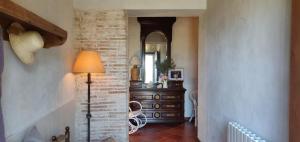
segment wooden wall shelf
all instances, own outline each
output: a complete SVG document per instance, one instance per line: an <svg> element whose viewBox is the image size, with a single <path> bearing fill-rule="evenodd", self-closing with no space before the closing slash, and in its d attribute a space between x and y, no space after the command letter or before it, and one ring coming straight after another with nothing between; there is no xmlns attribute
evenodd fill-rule
<svg viewBox="0 0 300 142"><path fill-rule="evenodd" d="M4 30L4 39L8 41L8 34L6 30L13 22L17 22L21 24L26 30L30 30L37 31L41 34L44 40L45 46L43 47L47 48L55 46L61 45L66 41L67 37L67 32L59 27L51 23L30 11L20 6L9 0L0 0L0 24Z"/></svg>

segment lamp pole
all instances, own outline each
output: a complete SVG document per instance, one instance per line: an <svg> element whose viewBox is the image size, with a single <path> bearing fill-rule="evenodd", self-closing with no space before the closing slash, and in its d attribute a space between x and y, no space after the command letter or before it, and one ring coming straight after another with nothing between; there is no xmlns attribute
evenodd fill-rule
<svg viewBox="0 0 300 142"><path fill-rule="evenodd" d="M92 83L91 78L91 73L88 73L87 75L88 79L86 83L88 84L88 96L87 111L86 117L87 119L87 123L88 121L87 126L88 131L87 138L87 142L90 142L90 120L92 116L90 110L90 97L91 99L90 94L90 84Z"/></svg>
<svg viewBox="0 0 300 142"><path fill-rule="evenodd" d="M76 73L87 73L87 80L86 82L88 86L87 103L87 112L86 116L87 120L87 142L88 142L92 141L90 139L91 132L90 123L92 117L91 112L91 87L90 87L92 83L91 78L91 73L105 73L104 65L103 64L100 56L99 56L97 51L81 51L78 55L73 67L73 72Z"/></svg>

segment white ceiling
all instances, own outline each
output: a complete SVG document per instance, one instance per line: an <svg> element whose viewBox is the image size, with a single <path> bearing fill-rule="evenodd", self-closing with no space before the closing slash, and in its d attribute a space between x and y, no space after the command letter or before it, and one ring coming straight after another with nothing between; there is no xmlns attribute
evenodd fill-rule
<svg viewBox="0 0 300 142"><path fill-rule="evenodd" d="M179 12L188 13L192 13L198 10L206 10L207 0L74 0L74 8L79 9L98 9L102 10L117 9L121 9L128 10L131 14L131 10L144 11L143 13L149 14L154 13L166 13L168 14L172 12L178 13ZM186 11L185 10L191 10L189 11L184 12ZM157 12L153 10L158 10ZM184 10L185 11L180 11L180 10ZM139 12L137 13L141 13L143 12Z"/></svg>
<svg viewBox="0 0 300 142"><path fill-rule="evenodd" d="M129 17L196 17L200 16L203 12L205 10L127 10L127 13Z"/></svg>

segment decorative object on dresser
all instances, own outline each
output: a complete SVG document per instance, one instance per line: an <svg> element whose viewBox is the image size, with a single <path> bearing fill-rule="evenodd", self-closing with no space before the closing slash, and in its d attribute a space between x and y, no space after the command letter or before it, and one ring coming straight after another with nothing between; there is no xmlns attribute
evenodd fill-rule
<svg viewBox="0 0 300 142"><path fill-rule="evenodd" d="M170 69L168 72L168 79L171 80L183 80L183 69Z"/></svg>
<svg viewBox="0 0 300 142"><path fill-rule="evenodd" d="M70 128L68 127L65 128L65 133L62 135L56 136L52 136L52 139L51 137L52 141L53 142L70 142Z"/></svg>
<svg viewBox="0 0 300 142"><path fill-rule="evenodd" d="M133 101L137 101L141 103L143 107L143 112L146 116L148 121L148 123L179 123L184 122L184 94L186 90L182 87L172 88L166 88L168 89L162 88L131 88L130 86L130 100Z"/></svg>
<svg viewBox="0 0 300 142"><path fill-rule="evenodd" d="M161 73L158 80L158 83L162 84L162 87L160 88L168 88L168 78L167 74Z"/></svg>
<svg viewBox="0 0 300 142"><path fill-rule="evenodd" d="M100 57L96 51L81 51L78 56L74 65L73 70L74 73L87 73L87 82L86 82L88 85L88 94L87 101L88 99L87 106L87 112L86 117L88 122L87 125L88 129L87 136L87 142L90 142L90 120L92 116L90 110L90 86L92 82L91 79L91 73L103 73L105 72L104 67L102 61Z"/></svg>
<svg viewBox="0 0 300 142"><path fill-rule="evenodd" d="M137 56L133 56L135 57L132 57L130 64L132 65L131 72L131 80L134 80L135 81L140 79L140 69L139 67L141 63L140 64L140 60Z"/></svg>

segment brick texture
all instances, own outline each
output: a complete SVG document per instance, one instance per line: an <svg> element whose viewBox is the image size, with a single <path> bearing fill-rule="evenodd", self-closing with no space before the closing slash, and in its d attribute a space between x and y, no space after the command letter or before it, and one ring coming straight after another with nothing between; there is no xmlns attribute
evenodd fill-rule
<svg viewBox="0 0 300 142"><path fill-rule="evenodd" d="M75 48L80 49L90 49L98 51L102 58L106 72L105 74L92 74L91 99L92 104L91 105L92 116L91 123L91 140L97 142L108 137L114 137L119 142L123 142L128 141L128 121L127 117L128 107L128 82L127 84L128 77L127 32L127 16L123 10L109 10L105 11L89 10L85 11L79 10L75 10L74 43ZM85 117L87 109L87 84L85 83L87 78L86 74L82 74L76 76L77 90L76 100L77 102L76 108L75 135L76 142L86 142L87 132L87 121Z"/></svg>

